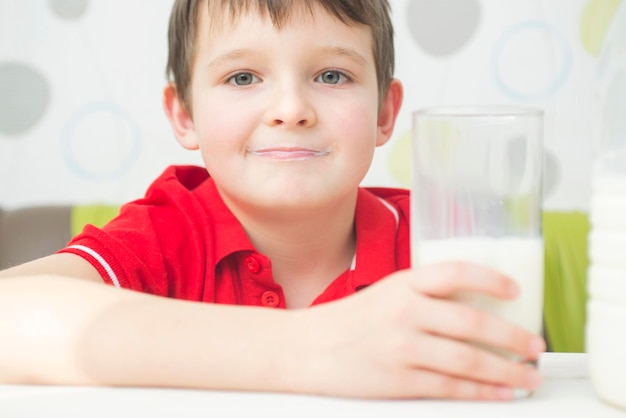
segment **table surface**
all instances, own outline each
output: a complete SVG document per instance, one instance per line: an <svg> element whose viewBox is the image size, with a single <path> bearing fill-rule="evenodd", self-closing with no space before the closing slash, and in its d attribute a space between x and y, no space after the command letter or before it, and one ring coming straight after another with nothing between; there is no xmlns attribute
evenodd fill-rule
<svg viewBox="0 0 626 418"><path fill-rule="evenodd" d="M84 417L94 418L103 417L238 417L263 416L296 418L305 417L391 417L395 418L412 417L479 417L483 418L496 417L608 418L613 417L626 418L626 410L619 409L605 403L596 396L587 371L587 355L568 353L544 353L540 359L539 366L544 379L541 387L528 398L509 402L481 402L416 400L404 401L357 400L303 395L144 388L38 386L0 385L0 417L61 417L65 418Z"/></svg>

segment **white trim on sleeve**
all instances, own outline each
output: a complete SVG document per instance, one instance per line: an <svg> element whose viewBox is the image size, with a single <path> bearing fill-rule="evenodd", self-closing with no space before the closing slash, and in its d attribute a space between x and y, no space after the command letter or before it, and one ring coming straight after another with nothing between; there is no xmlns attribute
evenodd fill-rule
<svg viewBox="0 0 626 418"><path fill-rule="evenodd" d="M88 247L81 245L73 245L66 248L70 248L85 252L94 258L104 269L107 273L114 286L120 288L121 286L117 277L114 271L102 256L92 249Z"/></svg>
<svg viewBox="0 0 626 418"><path fill-rule="evenodd" d="M396 223L396 228L398 228L399 224L399 214L397 210L389 203L383 199L379 197L378 198L383 205L392 213L395 219Z"/></svg>

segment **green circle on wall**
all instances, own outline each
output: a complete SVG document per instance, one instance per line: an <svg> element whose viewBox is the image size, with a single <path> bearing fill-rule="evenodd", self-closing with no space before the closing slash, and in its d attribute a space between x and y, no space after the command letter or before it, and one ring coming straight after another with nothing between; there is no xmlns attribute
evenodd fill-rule
<svg viewBox="0 0 626 418"><path fill-rule="evenodd" d="M397 181L399 185L406 187L410 187L412 181L411 178L411 143L412 133L410 130L401 134L397 140L392 145L388 161L389 170L393 178Z"/></svg>
<svg viewBox="0 0 626 418"><path fill-rule="evenodd" d="M593 56L599 56L601 51L604 40L613 19L623 0L589 0L582 12L580 23L580 38L585 49Z"/></svg>

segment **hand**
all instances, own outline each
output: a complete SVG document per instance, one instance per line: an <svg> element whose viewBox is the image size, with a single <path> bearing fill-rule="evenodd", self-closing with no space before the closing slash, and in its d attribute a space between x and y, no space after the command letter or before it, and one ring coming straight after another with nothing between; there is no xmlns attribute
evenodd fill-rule
<svg viewBox="0 0 626 418"><path fill-rule="evenodd" d="M299 346L304 352L297 367L304 370L305 381L313 383L313 387L305 387L303 391L353 397L406 398L513 399L515 388L533 390L540 385L540 375L534 367L511 360L469 343L473 341L509 351L529 360L535 360L545 348L544 339L497 317L450 299L458 291L478 292L502 299L514 299L520 290L513 281L499 273L471 263L451 262L396 273L351 297L302 311L303 321L299 321Z"/></svg>

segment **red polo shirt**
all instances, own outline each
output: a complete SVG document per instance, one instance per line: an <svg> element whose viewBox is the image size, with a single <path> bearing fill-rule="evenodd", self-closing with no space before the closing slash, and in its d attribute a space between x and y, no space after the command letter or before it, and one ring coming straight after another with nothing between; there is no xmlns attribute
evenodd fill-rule
<svg viewBox="0 0 626 418"><path fill-rule="evenodd" d="M286 307L282 288L273 279L271 263L267 257L256 251L239 222L223 202L213 181L203 167L175 166L168 168L149 188L144 198L122 206L119 216L100 229L89 225L61 251L77 254L91 263L100 273L106 283L143 292L180 299L227 304ZM410 264L409 237L409 194L406 190L382 188L360 188L358 195L355 217L356 239L356 254L352 267L334 280L312 303L317 304L347 296L397 270L408 268Z"/></svg>

